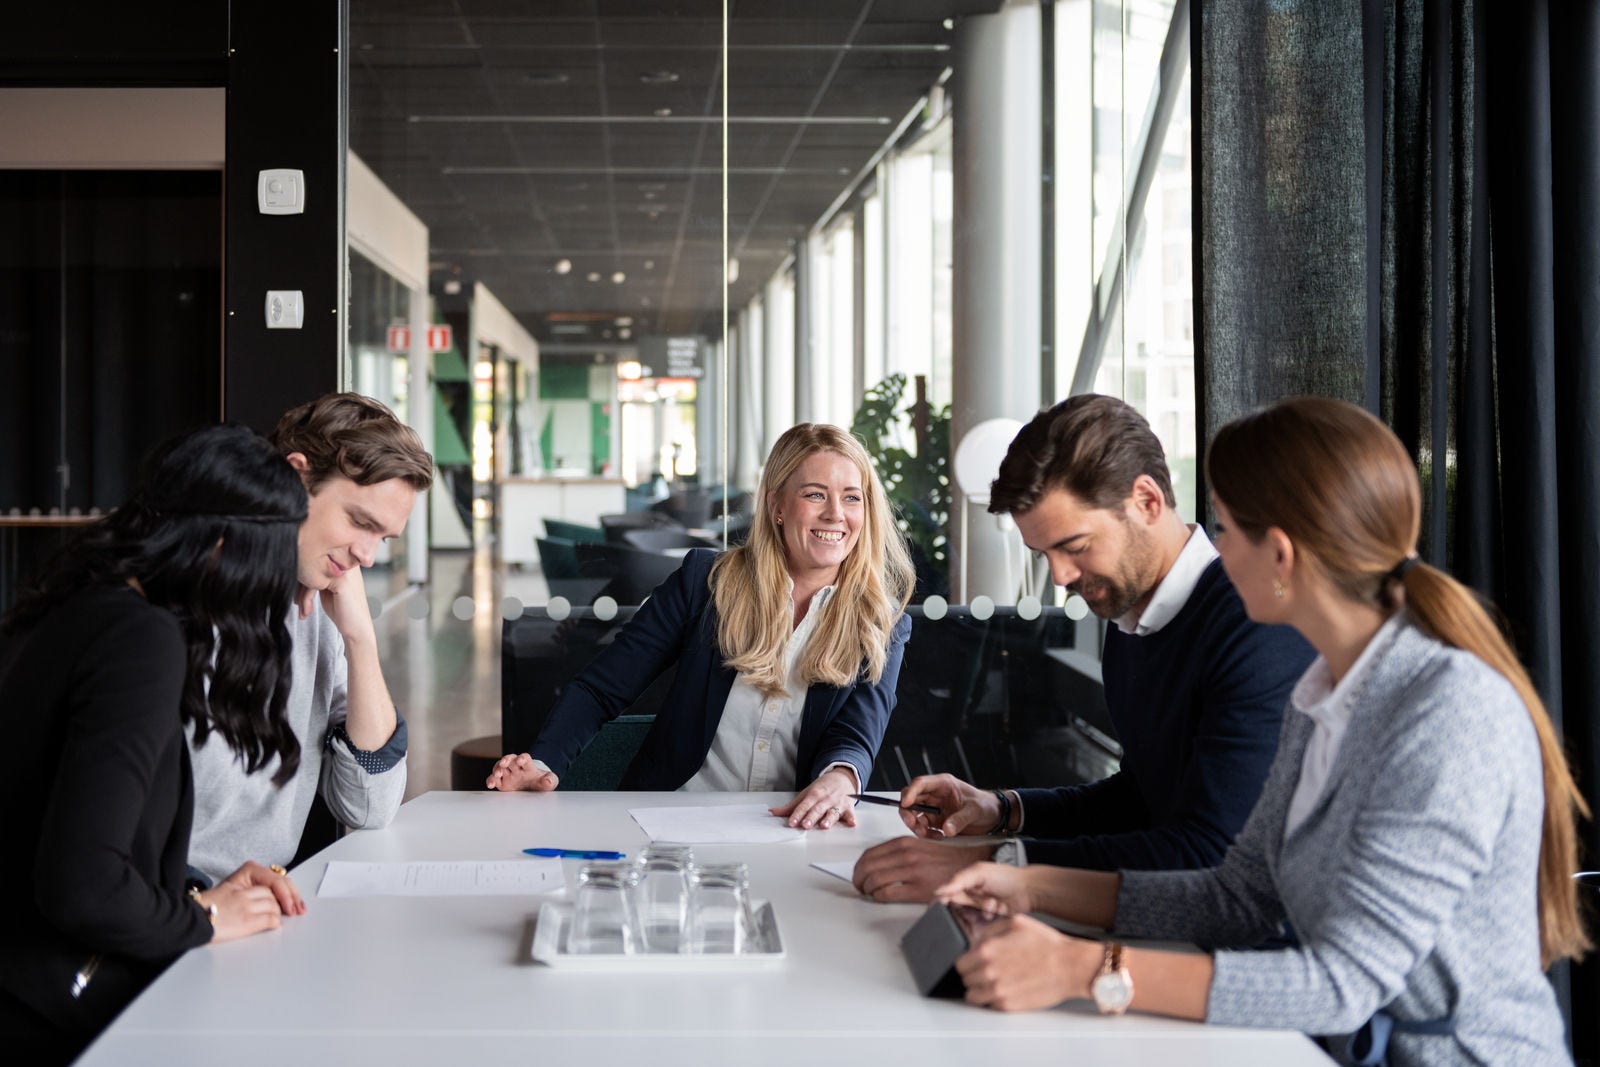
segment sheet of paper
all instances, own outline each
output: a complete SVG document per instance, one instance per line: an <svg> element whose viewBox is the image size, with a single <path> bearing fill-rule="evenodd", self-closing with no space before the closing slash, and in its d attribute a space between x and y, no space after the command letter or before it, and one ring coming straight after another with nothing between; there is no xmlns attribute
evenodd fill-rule
<svg viewBox="0 0 1600 1067"><path fill-rule="evenodd" d="M653 840L689 844L743 844L772 843L802 840L805 832L788 826L784 820L771 814L765 804L728 804L711 806L642 808L629 810L629 814Z"/></svg>
<svg viewBox="0 0 1600 1067"><path fill-rule="evenodd" d="M848 883L853 883L853 871L857 861L842 861L840 862L813 862L810 866L832 876L843 880Z"/></svg>
<svg viewBox="0 0 1600 1067"><path fill-rule="evenodd" d="M330 861L319 886L318 897L406 896L507 896L551 893L566 888L560 860L531 858L526 860L495 861L415 862L373 863Z"/></svg>

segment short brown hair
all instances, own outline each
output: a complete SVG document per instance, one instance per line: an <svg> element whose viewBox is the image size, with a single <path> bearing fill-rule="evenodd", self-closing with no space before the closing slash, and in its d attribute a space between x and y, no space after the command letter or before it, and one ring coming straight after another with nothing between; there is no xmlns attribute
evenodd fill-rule
<svg viewBox="0 0 1600 1067"><path fill-rule="evenodd" d="M420 493L431 486L433 462L415 431L400 421L389 408L376 400L351 392L327 394L284 413L271 436L272 443L282 454L302 453L307 459L306 488L313 493L329 476L344 476L359 485L372 485L399 477Z"/></svg>
<svg viewBox="0 0 1600 1067"><path fill-rule="evenodd" d="M1155 481L1170 509L1177 505L1163 448L1144 418L1133 407L1113 397L1088 393L1070 398L1038 414L1014 439L991 486L989 513L1027 513L1050 491L1062 488L1090 507L1114 510L1128 497L1138 476L1147 475Z"/></svg>

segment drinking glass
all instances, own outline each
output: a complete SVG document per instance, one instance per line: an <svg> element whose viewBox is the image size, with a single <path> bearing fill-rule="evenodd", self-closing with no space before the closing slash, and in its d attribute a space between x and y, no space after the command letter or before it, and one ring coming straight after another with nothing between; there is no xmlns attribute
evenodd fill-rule
<svg viewBox="0 0 1600 1067"><path fill-rule="evenodd" d="M694 865L689 874L690 897L687 936L689 954L740 954L751 950L753 923L750 915L748 867L742 863Z"/></svg>
<svg viewBox="0 0 1600 1067"><path fill-rule="evenodd" d="M639 869L631 862L597 862L585 864L580 868L567 950L571 954L631 954L639 951L640 943L634 898L640 879Z"/></svg>
<svg viewBox="0 0 1600 1067"><path fill-rule="evenodd" d="M653 845L645 848L638 861L641 880L637 896L640 927L643 937L643 951L650 953L678 953L683 948L689 901L689 872L693 862L692 849L684 845Z"/></svg>

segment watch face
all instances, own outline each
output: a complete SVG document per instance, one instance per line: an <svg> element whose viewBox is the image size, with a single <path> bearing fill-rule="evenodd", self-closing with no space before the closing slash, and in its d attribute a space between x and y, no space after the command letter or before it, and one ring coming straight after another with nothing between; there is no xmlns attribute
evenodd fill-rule
<svg viewBox="0 0 1600 1067"><path fill-rule="evenodd" d="M1130 1005L1133 995L1131 979L1125 968L1095 977L1092 986L1092 995L1098 1008L1103 1012L1122 1012Z"/></svg>

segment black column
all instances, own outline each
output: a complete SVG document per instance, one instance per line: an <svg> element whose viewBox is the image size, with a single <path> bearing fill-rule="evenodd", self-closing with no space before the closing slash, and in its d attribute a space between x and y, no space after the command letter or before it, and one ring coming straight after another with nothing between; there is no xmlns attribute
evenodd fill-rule
<svg viewBox="0 0 1600 1067"><path fill-rule="evenodd" d="M342 60L348 41L347 0L283 0L273 3L232 3L227 87L224 417L268 431L284 409L337 387L345 332L345 226L343 200L347 146L347 81ZM257 176L262 169L294 169L304 171L304 213L292 215L262 215L257 204ZM304 320L301 329L268 329L265 298L269 290L298 290L303 294Z"/></svg>

